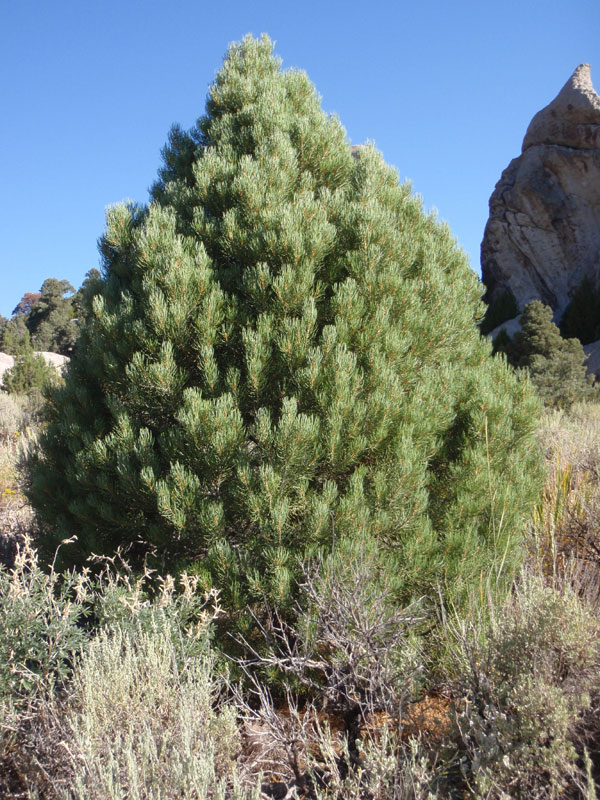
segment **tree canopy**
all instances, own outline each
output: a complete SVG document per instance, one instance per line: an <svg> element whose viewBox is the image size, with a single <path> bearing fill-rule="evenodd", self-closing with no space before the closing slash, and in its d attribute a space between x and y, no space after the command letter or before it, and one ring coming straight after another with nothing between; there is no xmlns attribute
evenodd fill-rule
<svg viewBox="0 0 600 800"><path fill-rule="evenodd" d="M87 272L81 287L76 291L68 281L49 278L44 281L40 292L26 292L12 312L12 318L0 326L0 349L4 352L15 355L23 344L24 331L28 332L33 350L54 352L70 356L75 348L81 327L84 325L90 311L85 298L90 288L100 278L98 269L92 269Z"/></svg>

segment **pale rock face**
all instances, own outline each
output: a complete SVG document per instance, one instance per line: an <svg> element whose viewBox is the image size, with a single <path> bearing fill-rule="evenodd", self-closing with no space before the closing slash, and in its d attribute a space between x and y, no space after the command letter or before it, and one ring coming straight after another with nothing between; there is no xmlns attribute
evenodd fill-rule
<svg viewBox="0 0 600 800"><path fill-rule="evenodd" d="M521 310L531 300L540 299L554 309L556 318L560 318L575 290L586 276L600 288L600 98L592 87L589 64L578 67L556 98L532 119L523 142L522 154L511 162L502 175L490 199L490 214L481 248L482 278L487 288L486 300L492 301L506 290L511 290Z"/></svg>
<svg viewBox="0 0 600 800"><path fill-rule="evenodd" d="M590 64L583 64L578 67L554 100L534 116L527 130L522 147L523 152L528 148L535 145L551 144L580 149L600 148L600 98L592 86Z"/></svg>
<svg viewBox="0 0 600 800"><path fill-rule="evenodd" d="M487 337L492 343L503 328L512 339L516 333L521 330L520 317L516 317L502 323L492 330L487 336Z"/></svg>

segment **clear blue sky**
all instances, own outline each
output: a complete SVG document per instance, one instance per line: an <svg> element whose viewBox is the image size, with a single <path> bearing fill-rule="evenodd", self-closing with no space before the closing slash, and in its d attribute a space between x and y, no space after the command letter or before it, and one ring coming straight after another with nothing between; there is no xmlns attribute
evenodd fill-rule
<svg viewBox="0 0 600 800"><path fill-rule="evenodd" d="M353 144L371 140L423 198L426 208L437 208L469 256L473 269L479 270L479 247L488 212L488 199L503 169L518 153L531 116L554 97L577 65L587 60L600 90L600 0L458 0L341 2L236 0L214 3L184 0L0 0L1 173L0 216L0 267L2 278L0 312L7 317L25 291L37 291L46 277L66 278L78 287L88 269L98 265L97 240L103 229L105 206L125 198L144 202L159 165L159 153L173 121L189 128L203 112L207 89L229 44L249 32L270 34L285 65L304 68L321 94L325 110L338 114Z"/></svg>

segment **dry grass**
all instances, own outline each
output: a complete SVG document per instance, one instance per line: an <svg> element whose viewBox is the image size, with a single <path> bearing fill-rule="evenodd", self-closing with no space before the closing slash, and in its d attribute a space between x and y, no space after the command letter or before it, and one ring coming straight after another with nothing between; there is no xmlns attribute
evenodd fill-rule
<svg viewBox="0 0 600 800"><path fill-rule="evenodd" d="M548 473L543 495L535 510L532 525L532 550L542 569L547 575L555 575L574 559L600 570L600 404L579 404L568 414L560 411L549 412L544 416L539 432L539 440L545 451Z"/></svg>

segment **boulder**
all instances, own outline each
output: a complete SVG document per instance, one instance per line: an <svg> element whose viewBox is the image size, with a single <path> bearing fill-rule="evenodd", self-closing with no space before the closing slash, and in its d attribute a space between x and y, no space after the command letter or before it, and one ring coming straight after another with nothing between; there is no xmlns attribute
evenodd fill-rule
<svg viewBox="0 0 600 800"><path fill-rule="evenodd" d="M43 357L47 364L53 365L58 371L62 373L71 359L67 356L48 351L36 351L36 354Z"/></svg>
<svg viewBox="0 0 600 800"><path fill-rule="evenodd" d="M14 365L14 356L10 355L0 352L0 386L2 381L4 372L10 368Z"/></svg>
<svg viewBox="0 0 600 800"><path fill-rule="evenodd" d="M553 307L556 319L560 319L574 292L586 276L600 289L600 98L592 86L589 64L578 67L554 100L533 117L524 138L521 155L513 160L502 174L490 199L490 213L481 248L482 279L486 287L486 301L492 302L506 291L512 292L520 309L536 298Z"/></svg>

